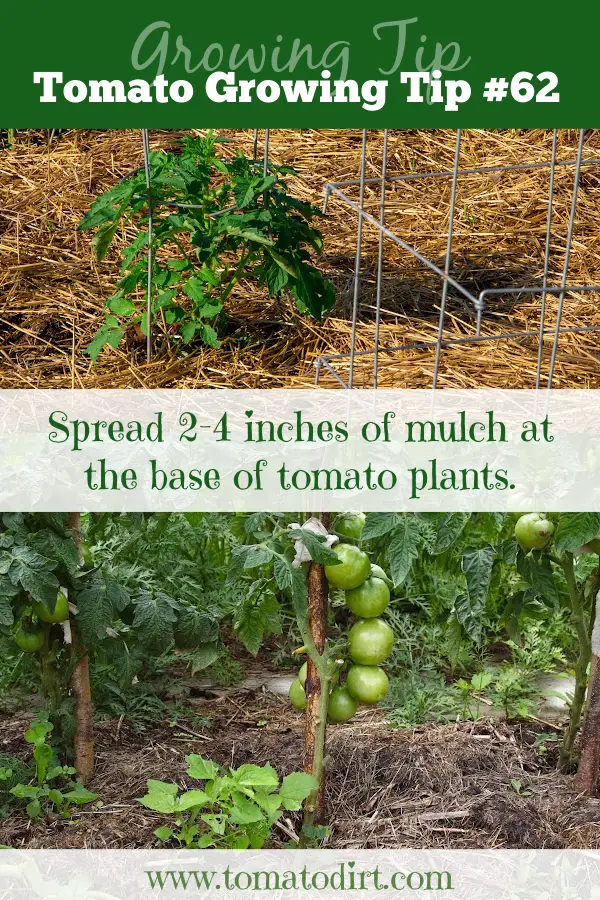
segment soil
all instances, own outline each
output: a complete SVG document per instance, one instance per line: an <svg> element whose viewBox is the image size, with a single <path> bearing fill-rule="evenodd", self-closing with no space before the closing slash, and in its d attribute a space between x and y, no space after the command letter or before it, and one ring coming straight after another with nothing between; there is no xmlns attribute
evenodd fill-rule
<svg viewBox="0 0 600 900"><path fill-rule="evenodd" d="M352 723L329 727L327 799L332 832L325 846L337 848L548 848L600 848L600 798L585 799L574 795L572 777L557 773L555 744L549 742L540 753L540 725L484 722L430 725L408 730L389 730L381 710L362 709ZM211 720L207 727L198 726L193 718L170 726L165 722L137 734L121 720L104 721L96 727L97 771L89 787L98 793L103 806L82 808L72 822L57 817L31 823L25 816L14 814L0 823L0 843L14 847L41 848L141 848L155 846L154 829L165 822L165 817L142 808L135 800L144 794L146 778L185 783L185 754L199 753L226 765L272 762L282 776L301 767L303 716L290 711L287 701L264 690L257 694L232 691L193 702L195 713ZM29 749L21 737L31 718L25 712L6 717L0 741L1 753L28 759ZM279 822L272 841L278 847L298 836L299 816L289 813Z"/></svg>

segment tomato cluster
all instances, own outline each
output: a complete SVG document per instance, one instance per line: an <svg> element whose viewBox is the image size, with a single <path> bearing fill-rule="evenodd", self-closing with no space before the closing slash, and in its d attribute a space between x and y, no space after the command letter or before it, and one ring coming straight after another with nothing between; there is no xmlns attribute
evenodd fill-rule
<svg viewBox="0 0 600 900"><path fill-rule="evenodd" d="M59 590L53 613L43 603L34 601L31 606L31 615L36 617L37 625L30 619L22 618L18 628L13 635L15 642L21 651L28 653L35 653L41 651L44 645L45 639L44 625L60 624L66 621L69 616L68 599L63 592Z"/></svg>
<svg viewBox="0 0 600 900"><path fill-rule="evenodd" d="M330 585L345 592L346 605L357 618L348 633L348 648L349 664L344 685L336 682L329 695L328 717L331 722L347 722L354 716L360 703L375 704L385 698L389 685L388 676L380 666L390 655L394 642L394 633L389 624L380 617L390 602L389 580L380 566L372 565L367 554L354 544L339 542L332 549L341 563L325 566L325 575ZM304 663L290 689L289 696L293 705L300 710L306 707L305 685L308 665ZM349 522L350 516L344 516L336 530L351 538L359 539L365 517L358 522ZM334 678L340 678L338 668Z"/></svg>

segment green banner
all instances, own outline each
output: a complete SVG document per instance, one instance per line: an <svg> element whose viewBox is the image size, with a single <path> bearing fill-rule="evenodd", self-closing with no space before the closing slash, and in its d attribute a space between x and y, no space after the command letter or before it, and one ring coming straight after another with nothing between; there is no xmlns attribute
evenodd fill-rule
<svg viewBox="0 0 600 900"><path fill-rule="evenodd" d="M67 0L53 4L37 2L4 4L1 94L2 124L13 127L110 127L398 127L595 127L599 126L598 5L559 8L506 1L501 6L383 1L361 5L305 0L301 3L266 4L227 1L208 4L168 4L152 0L139 4L109 1L91 6Z"/></svg>

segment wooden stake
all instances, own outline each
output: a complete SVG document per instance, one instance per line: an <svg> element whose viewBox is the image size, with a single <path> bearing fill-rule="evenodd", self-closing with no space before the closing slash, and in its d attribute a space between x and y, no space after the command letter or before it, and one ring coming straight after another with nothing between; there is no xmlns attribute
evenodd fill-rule
<svg viewBox="0 0 600 900"><path fill-rule="evenodd" d="M581 737L581 749L579 765L575 783L578 791L587 795L593 795L595 787L598 769L600 752L600 668L598 664L598 657L594 655L592 659L590 681L588 690L587 709Z"/></svg>
<svg viewBox="0 0 600 900"><path fill-rule="evenodd" d="M600 762L600 665L599 661L600 627L600 568L595 581L595 604L593 609L592 632L591 640L592 652L589 683L585 718L581 734L581 749L579 765L575 783L578 791L589 796L594 793Z"/></svg>
<svg viewBox="0 0 600 900"><path fill-rule="evenodd" d="M322 824L325 817L325 777L324 764L326 733L327 698L323 696L321 681L315 666L309 656L307 663L307 677L305 690L307 694L304 765L304 770L315 777L319 783L319 790L310 800L309 808L305 807L305 821L309 824ZM328 613L328 585L323 566L313 562L310 566L308 577L308 624L317 650L321 655L325 648L327 637ZM325 528L329 528L330 520L329 514L323 514L321 520Z"/></svg>
<svg viewBox="0 0 600 900"><path fill-rule="evenodd" d="M73 665L71 679L71 687L74 699L75 732L74 739L75 765L78 776L84 784L91 778L94 772L93 711L92 707L89 670L89 660L87 651L81 640L75 618L71 616L70 623L72 643L71 650ZM81 535L80 531L81 521L80 513L71 513L71 520L72 535L81 559Z"/></svg>

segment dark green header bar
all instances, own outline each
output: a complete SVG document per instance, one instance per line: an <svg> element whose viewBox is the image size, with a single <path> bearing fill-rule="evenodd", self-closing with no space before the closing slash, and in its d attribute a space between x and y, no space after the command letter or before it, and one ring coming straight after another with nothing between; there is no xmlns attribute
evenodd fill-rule
<svg viewBox="0 0 600 900"><path fill-rule="evenodd" d="M209 3L115 2L87 5L66 0L59 3L4 3L0 98L2 125L16 128L101 127L394 127L599 127L598 5L554 7L539 3L505 2L499 6L430 2L335 3L312 0L274 4L225 0Z"/></svg>

